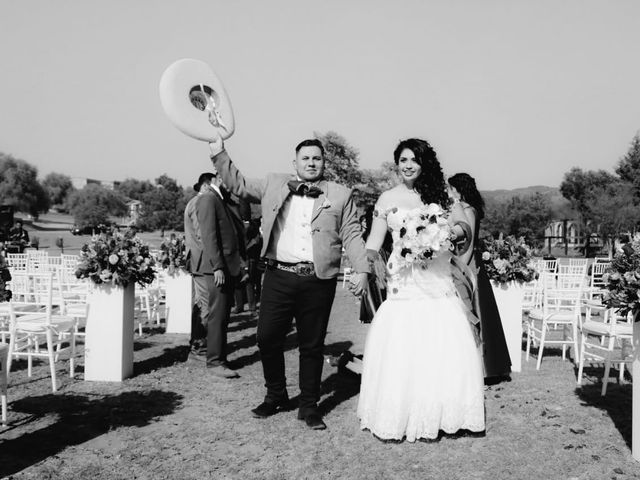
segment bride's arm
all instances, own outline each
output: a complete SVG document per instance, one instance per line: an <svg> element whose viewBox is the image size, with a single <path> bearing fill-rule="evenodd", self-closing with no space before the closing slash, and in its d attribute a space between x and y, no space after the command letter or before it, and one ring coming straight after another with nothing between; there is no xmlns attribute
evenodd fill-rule
<svg viewBox="0 0 640 480"><path fill-rule="evenodd" d="M386 219L378 215L379 216L374 216L371 229L365 246L367 250L372 250L378 252L382 246L386 236L387 232L387 224Z"/></svg>

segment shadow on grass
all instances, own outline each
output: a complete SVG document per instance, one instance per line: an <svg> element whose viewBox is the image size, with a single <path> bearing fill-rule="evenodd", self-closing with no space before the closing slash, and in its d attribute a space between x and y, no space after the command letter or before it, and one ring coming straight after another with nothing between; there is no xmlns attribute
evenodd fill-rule
<svg viewBox="0 0 640 480"><path fill-rule="evenodd" d="M170 391L151 390L139 392L126 392L116 395L107 395L98 399L83 395L70 395L50 394L22 399L12 402L12 410L38 416L57 416L56 422L44 428L28 433L17 438L0 442L0 449L3 459L0 463L0 477L11 475L54 455L70 446L81 444L121 426L130 426L141 427L147 425L156 417L170 414L181 404L182 396Z"/></svg>
<svg viewBox="0 0 640 480"><path fill-rule="evenodd" d="M232 317L227 330L228 332L232 332L239 331L250 328L257 328L257 316L250 314L238 314Z"/></svg>
<svg viewBox="0 0 640 480"><path fill-rule="evenodd" d="M596 407L607 412L629 448L631 448L632 430L632 384L619 385L614 383L610 383L607 388L606 396L601 396L602 383L598 382L593 384L586 384L581 387L576 389L576 395L582 400L583 404ZM614 373L612 368L611 374L613 378Z"/></svg>
<svg viewBox="0 0 640 480"><path fill-rule="evenodd" d="M186 362L188 358L189 350L189 346L185 345L169 348L165 348L161 355L152 357L144 360L138 361L134 363L134 376L145 374L163 368L171 366L177 363Z"/></svg>

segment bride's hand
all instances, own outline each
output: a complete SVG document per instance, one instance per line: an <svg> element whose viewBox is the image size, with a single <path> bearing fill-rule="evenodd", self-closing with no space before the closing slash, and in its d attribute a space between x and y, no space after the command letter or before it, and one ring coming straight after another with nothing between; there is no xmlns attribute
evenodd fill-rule
<svg viewBox="0 0 640 480"><path fill-rule="evenodd" d="M350 284L349 289L354 296L359 296L366 290L368 283L368 273L356 273L351 276Z"/></svg>

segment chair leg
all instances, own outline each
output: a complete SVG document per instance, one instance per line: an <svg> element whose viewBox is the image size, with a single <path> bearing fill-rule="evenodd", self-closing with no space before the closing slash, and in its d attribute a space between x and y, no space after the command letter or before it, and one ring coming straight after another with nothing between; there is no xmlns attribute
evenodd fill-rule
<svg viewBox="0 0 640 480"><path fill-rule="evenodd" d="M610 359L607 355L607 357L605 360L605 366L604 373L602 381L602 385L601 396L605 396L606 394L610 371Z"/></svg>
<svg viewBox="0 0 640 480"><path fill-rule="evenodd" d="M31 335L29 335L27 339L27 353L28 377L32 377L32 368L33 358L31 354L32 352L32 348L33 340Z"/></svg>
<svg viewBox="0 0 640 480"><path fill-rule="evenodd" d="M57 391L56 378L55 357L56 355L54 350L53 341L53 335L51 331L52 330L48 330L46 334L47 340L47 344L48 356L50 368L52 383L52 389L54 393Z"/></svg>
<svg viewBox="0 0 640 480"><path fill-rule="evenodd" d="M579 358L579 365L577 383L579 385L583 384L581 382L583 375L584 362L585 358L584 357L585 345L586 341L584 332L581 335L581 348Z"/></svg>
<svg viewBox="0 0 640 480"><path fill-rule="evenodd" d="M545 323L543 322L541 330L541 335L539 348L536 369L539 370L540 368L543 354L544 346L546 335L547 327Z"/></svg>
<svg viewBox="0 0 640 480"><path fill-rule="evenodd" d="M70 377L74 379L75 371L75 359L76 353L75 336L75 332L73 329L70 334L71 349L70 362Z"/></svg>
<svg viewBox="0 0 640 480"><path fill-rule="evenodd" d="M528 362L529 360L530 353L531 339L532 331L531 326L529 321L527 324L527 333L526 346L526 350L525 361Z"/></svg>

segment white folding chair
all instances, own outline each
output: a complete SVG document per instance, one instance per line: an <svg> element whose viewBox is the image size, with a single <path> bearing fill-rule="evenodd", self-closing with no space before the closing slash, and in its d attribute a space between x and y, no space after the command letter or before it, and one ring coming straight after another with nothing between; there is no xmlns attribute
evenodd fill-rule
<svg viewBox="0 0 640 480"><path fill-rule="evenodd" d="M611 262L595 262L591 267L591 273L589 283L588 293L587 297L592 300L595 298L598 298L602 296L606 289L605 284L603 280L603 276L606 271L611 267Z"/></svg>
<svg viewBox="0 0 640 480"><path fill-rule="evenodd" d="M581 386L585 362L596 363L604 363L604 375L603 373L601 396L606 395L611 363L619 365L619 382L623 382L625 366L633 362L632 352L633 348L633 321L627 316L621 316L612 309L593 301L585 302L586 311L585 320L580 323L580 357L577 384ZM596 319L595 311L599 313Z"/></svg>
<svg viewBox="0 0 640 480"><path fill-rule="evenodd" d="M53 313L53 273L32 273L16 274L16 280L12 279L13 297L10 302L11 327L10 332L9 357L7 369L9 372L13 358L27 357L28 366L28 376L32 377L32 364L33 358L48 358L51 373L53 393L57 391L56 372L55 363L61 353L68 353L70 360L70 376L74 377L74 363L76 351L75 344L75 321L72 317ZM46 352L41 350L40 346L41 342L46 342ZM15 287L19 286L26 286L26 290L22 291ZM68 342L68 346L62 345Z"/></svg>
<svg viewBox="0 0 640 480"><path fill-rule="evenodd" d="M58 269L56 276L61 314L74 318L76 322L75 329L75 333L76 337L85 337L85 332L79 329L86 327L86 323L89 310L88 297L90 289L90 282L86 279L78 279L75 275L75 271L61 266Z"/></svg>
<svg viewBox="0 0 640 480"><path fill-rule="evenodd" d="M27 269L27 254L8 253L6 256L7 263L11 271L11 272L26 271Z"/></svg>
<svg viewBox="0 0 640 480"><path fill-rule="evenodd" d="M345 267L343 270L343 277L342 288L344 288L345 287L347 282L350 280L352 273L352 269L349 267Z"/></svg>
<svg viewBox="0 0 640 480"><path fill-rule="evenodd" d="M536 369L540 368L545 346L550 345L560 345L562 349L562 359L566 359L566 348L571 345L574 349L574 360L577 360L579 355L577 330L581 311L581 298L582 290L581 285L577 287L565 287L545 288L543 295L542 309L532 311L528 314L527 329L526 360L528 361L532 344L537 344L539 348ZM561 339L551 338L551 334L561 333Z"/></svg>

